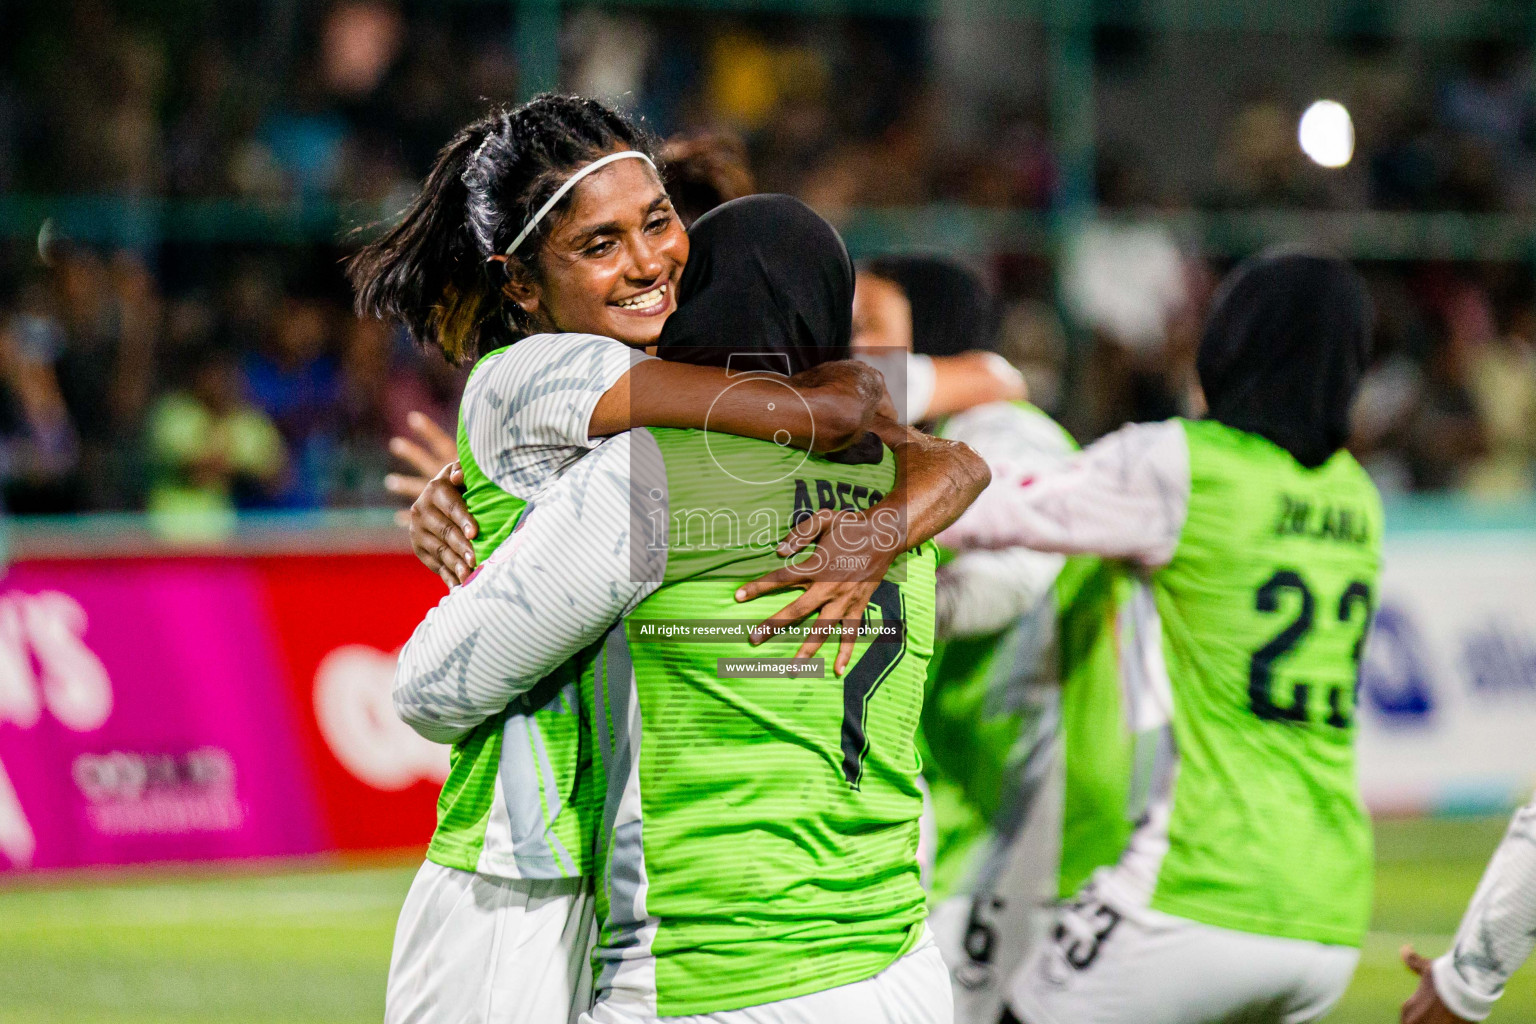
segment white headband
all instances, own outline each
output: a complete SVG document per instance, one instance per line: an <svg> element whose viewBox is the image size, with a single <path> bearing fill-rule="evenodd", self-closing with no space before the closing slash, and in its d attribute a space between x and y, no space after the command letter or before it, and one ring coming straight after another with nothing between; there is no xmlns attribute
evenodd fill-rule
<svg viewBox="0 0 1536 1024"><path fill-rule="evenodd" d="M583 178L609 164L622 159L635 158L643 160L655 170L655 166L650 157L641 152L629 150L610 154L584 166L569 177L532 217L505 251L505 256L512 256L520 245L559 201Z"/></svg>

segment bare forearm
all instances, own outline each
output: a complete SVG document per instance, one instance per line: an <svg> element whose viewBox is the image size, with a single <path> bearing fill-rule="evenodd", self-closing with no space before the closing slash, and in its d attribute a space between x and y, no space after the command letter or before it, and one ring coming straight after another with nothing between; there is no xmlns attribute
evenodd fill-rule
<svg viewBox="0 0 1536 1024"><path fill-rule="evenodd" d="M831 451L845 447L867 430L884 391L879 375L858 363L827 364L789 378L768 374L729 374L722 368L652 360L637 364L601 398L594 409L589 430L593 438L643 426L702 429L779 442L814 451Z"/></svg>
<svg viewBox="0 0 1536 1024"><path fill-rule="evenodd" d="M985 461L965 444L931 436L880 416L871 429L897 454L897 477L890 493L869 512L872 517L894 514L903 525L904 548L912 548L933 537L955 522L988 485L991 475Z"/></svg>
<svg viewBox="0 0 1536 1024"><path fill-rule="evenodd" d="M990 402L1020 400L1026 397L1027 391L1022 374L998 354L989 352L968 352L957 355L933 358L934 380L933 393L924 417L933 420Z"/></svg>

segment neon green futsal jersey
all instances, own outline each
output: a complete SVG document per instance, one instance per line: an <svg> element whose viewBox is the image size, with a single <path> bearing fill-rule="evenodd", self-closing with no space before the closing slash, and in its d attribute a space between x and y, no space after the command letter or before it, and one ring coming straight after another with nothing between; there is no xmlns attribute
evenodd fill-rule
<svg viewBox="0 0 1536 1024"><path fill-rule="evenodd" d="M1116 863L1137 821L1145 813L1155 736L1133 734L1122 694L1121 627L1134 583L1125 566L1091 556L1069 557L1032 622L997 645L993 671L979 678L930 670L928 698L924 707L925 777L930 788L938 845L930 891L935 902L960 893L987 892L992 858L1004 853L1029 814L1031 757L1060 757L1063 798L1055 892L1062 897L1074 895L1096 870ZM997 686L1025 678L1057 694L1055 712L1036 722L1025 711L1003 711ZM952 648L965 653L976 641L939 645L947 660ZM975 736L968 755L966 737Z"/></svg>
<svg viewBox="0 0 1536 1024"><path fill-rule="evenodd" d="M1124 713L1137 742L1137 773L1141 774L1145 735L1156 730L1144 813L1114 869L1094 876L1099 900L1130 909L1143 906L1215 926L1333 944L1359 944L1365 930L1370 898L1371 834L1356 785L1354 703L1360 655L1371 618L1380 563L1382 515L1378 493L1359 464L1343 450L1315 469L1304 467L1283 449L1259 436L1211 421L1128 425L1088 447L1064 473L993 472L1014 486L991 487L952 530L960 545L986 547L1024 544L1045 550L1091 552L1127 560L1135 582L1119 621Z"/></svg>
<svg viewBox="0 0 1536 1024"><path fill-rule="evenodd" d="M940 550L939 561L952 571L963 573L967 559L993 559L1023 555L1001 565L989 581L1008 577L1009 584L1034 574L1043 584L1024 597L1001 593L1003 586L979 587L961 600L1022 606L1022 615L978 632L958 622L945 628L951 635L942 636L930 668L929 695L924 714L925 739L946 775L962 786L966 799L988 819L996 814L1010 760L1017 754L1028 703L1029 669L1022 664L1037 633L1026 620L1054 602L1049 599L1061 558L1024 551L1003 556L982 552L957 557L954 551ZM990 445L1005 447L1013 464L1032 457L1043 465L1054 465L1077 448L1068 434L1044 413L1024 402L991 403L939 422L934 431L937 436L966 442L980 452ZM964 620L964 612L957 610L954 619Z"/></svg>
<svg viewBox="0 0 1536 1024"><path fill-rule="evenodd" d="M452 744L449 775L438 800L438 824L428 850L428 859L446 866L505 877L550 878L589 875L595 818L601 799L600 781L592 773L592 751L585 704L577 695L577 680L590 667L590 657L578 655ZM643 355L611 339L586 335L537 335L489 353L477 363L467 383L458 419L457 448L465 480L465 501L479 528L473 543L477 565L484 565L513 533L531 499L592 445L586 429L596 400Z"/></svg>
<svg viewBox="0 0 1536 1024"><path fill-rule="evenodd" d="M1317 469L1306 469L1280 448L1260 437L1210 421L1181 423L1188 450L1188 509L1171 561L1151 574L1152 609L1142 624L1156 630L1156 646L1171 692L1172 759L1163 797L1138 832L1120 869L1123 879L1144 878L1151 908L1213 925L1277 936L1357 946L1366 930L1371 894L1371 831L1358 794L1355 769L1355 697L1360 656L1376 599L1383 521L1378 493L1357 461L1342 450ZM1160 689L1155 658L1149 670L1152 691Z"/></svg>
<svg viewBox="0 0 1536 1024"><path fill-rule="evenodd" d="M431 610L401 652L394 689L395 710L423 736L456 735L551 681L550 674L596 646L593 672L581 672L577 692L590 699L592 744L602 766L597 885L602 929L594 956L598 999L643 1018L738 1008L836 987L876 976L920 939L925 907L915 855L921 806L915 736L933 629L933 553L930 545L898 559L876 592L852 668L841 678L814 677L786 667L791 641L751 648L743 626L763 620L788 600L781 594L738 605L733 598L739 584L782 563L772 552L796 515L822 507L862 509L877 503L895 478L891 457L877 448L876 463L835 462L762 442L699 432L633 430L602 443L535 496L517 528L470 580ZM766 668L749 659L778 655Z"/></svg>
<svg viewBox="0 0 1536 1024"><path fill-rule="evenodd" d="M759 647L712 631L759 621L787 602L782 593L739 605L732 594L741 583L783 564L771 551L796 516L821 507L865 508L876 503L894 480L892 457L861 465L834 462L764 442L693 431L634 431L637 462L650 447L664 467L667 519L650 518L651 544L667 546L664 580L605 640L597 665L595 730L609 789L599 841L597 992L599 1000L660 1016L715 1012L765 1003L869 979L908 951L920 935L926 907L915 857L921 808L916 734L933 634L933 553L931 545L900 557L874 595L865 623L887 631L862 641L846 675L810 677L754 672L749 659L792 655L799 642L782 641Z"/></svg>
<svg viewBox="0 0 1536 1024"><path fill-rule="evenodd" d="M948 612L940 622L940 640L929 672L923 718L924 773L936 832L929 889L935 903L961 889L986 885L984 856L1000 839L997 830L1021 827L1039 766L1029 760L1035 752L1048 757L1055 726L1055 668L1049 648L1054 643L1054 580L1062 558L1023 550L958 554L941 548L940 596ZM934 435L967 443L986 458L1050 468L1077 448L1068 433L1042 411L1024 402L997 402L979 406L938 422Z"/></svg>
<svg viewBox="0 0 1536 1024"><path fill-rule="evenodd" d="M1068 895L1095 869L1115 862L1143 808L1133 804L1133 740L1121 698L1118 621L1132 586L1122 566L1086 556L1068 559L1026 551L952 553L940 550L940 601L954 609L941 627L959 635L942 637L930 669L923 718L925 775L932 804L937 846L929 889L935 902L959 892L989 892L1010 846L1032 818L1039 787L1051 776L1050 759L1065 759L1059 886ZM1021 402L987 404L939 423L934 433L965 442L1012 471L1048 471L1077 450L1070 436L1041 410ZM954 607L958 601L1023 612L1005 625L975 631L979 616ZM983 587L966 581L978 574Z"/></svg>

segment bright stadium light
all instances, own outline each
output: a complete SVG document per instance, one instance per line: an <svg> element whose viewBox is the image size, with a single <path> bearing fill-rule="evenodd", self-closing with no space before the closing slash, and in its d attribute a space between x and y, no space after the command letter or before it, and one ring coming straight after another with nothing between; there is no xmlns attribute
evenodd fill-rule
<svg viewBox="0 0 1536 1024"><path fill-rule="evenodd" d="M1319 100L1310 105L1302 116L1298 127L1298 141L1303 152L1316 163L1326 168L1339 168L1347 165L1353 154L1355 137L1352 120L1348 111L1342 104L1332 100Z"/></svg>

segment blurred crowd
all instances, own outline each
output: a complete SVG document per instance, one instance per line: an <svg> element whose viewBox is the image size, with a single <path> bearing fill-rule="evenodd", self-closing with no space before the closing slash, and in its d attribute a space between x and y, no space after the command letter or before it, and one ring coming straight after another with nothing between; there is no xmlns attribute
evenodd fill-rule
<svg viewBox="0 0 1536 1024"><path fill-rule="evenodd" d="M1372 293L1376 323L1374 360L1355 407L1351 447L1387 496L1418 491L1457 491L1488 499L1519 499L1536 493L1536 283L1527 263L1472 264L1368 262L1360 264ZM1057 365L1031 355L1062 344L1043 345L1039 339L1063 331L1046 303L1013 304L1016 335L1007 341L1030 382L1032 396L1054 406L1080 438L1093 438L1128 422L1204 412L1193 363L1201 325L1219 277L1230 264L1191 256L1160 228L1093 228L1082 233L1063 259L1061 289L1068 322L1081 324L1089 336L1071 389L1058 386Z"/></svg>
<svg viewBox="0 0 1536 1024"><path fill-rule="evenodd" d="M386 442L413 408L451 426L463 371L417 352L396 329L352 318L339 266L347 239L267 244L207 238L99 246L49 232L0 242L0 484L12 512L336 507L385 503ZM402 207L439 145L485 104L519 93L515 12L509 3L414 4L379 0L233 5L65 0L57 5L10 5L0 16L0 193L240 200L255 207L321 205L370 221ZM796 193L835 219L854 208L950 202L997 208L1050 210L1062 187L1050 137L1045 44L1040 26L933 22L907 17L801 17L628 7L571 9L562 28L562 86L629 106L660 136L720 131L741 140L760 189ZM1100 90L1096 200L1108 211L1307 208L1526 213L1536 207L1529 51L1501 42L1449 42L1434 52L1379 42L1324 43L1320 62L1356 115L1357 158L1341 173L1308 164L1295 143L1300 97L1280 82L1229 97L1218 81L1219 113L1207 117L1194 90L1189 103L1213 132L1208 157L1172 161L1134 104L1165 101L1146 85L1178 78L1166 65L1190 59L1141 32L1095 34ZM1462 489L1489 495L1528 495L1536 483L1536 272L1529 264L1366 263L1377 304L1379 357L1359 406L1355 448L1388 491ZM1225 267L1159 226L1098 222L1050 254L1000 251L982 262L1008 304L1004 352L1027 373L1033 397L1088 440L1126 421L1201 411L1191 360L1213 284Z"/></svg>
<svg viewBox="0 0 1536 1024"><path fill-rule="evenodd" d="M168 295L139 256L58 242L45 246L46 264L10 297L0 332L0 466L8 509L18 514L147 508L156 513L194 512L217 515L238 508L302 509L383 504L388 437L407 432L406 414L417 409L443 424L452 424L464 371L415 351L403 333L380 322L352 317L334 252L327 250L304 261L246 256L235 260L215 288Z"/></svg>

